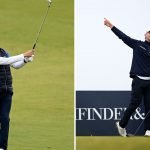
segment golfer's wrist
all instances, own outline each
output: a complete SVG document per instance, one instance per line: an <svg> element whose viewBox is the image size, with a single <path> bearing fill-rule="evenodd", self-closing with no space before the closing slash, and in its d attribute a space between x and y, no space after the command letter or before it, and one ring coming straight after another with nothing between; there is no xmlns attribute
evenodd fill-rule
<svg viewBox="0 0 150 150"><path fill-rule="evenodd" d="M111 28L109 29L112 29L114 25L111 24L109 27Z"/></svg>
<svg viewBox="0 0 150 150"><path fill-rule="evenodd" d="M27 58L28 57L24 56L24 63L27 63L28 61L27 62Z"/></svg>

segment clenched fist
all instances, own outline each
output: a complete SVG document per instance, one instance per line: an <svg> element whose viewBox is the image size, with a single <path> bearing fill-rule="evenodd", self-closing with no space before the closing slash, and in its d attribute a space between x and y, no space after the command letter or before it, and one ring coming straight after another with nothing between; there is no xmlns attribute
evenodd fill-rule
<svg viewBox="0 0 150 150"><path fill-rule="evenodd" d="M110 28L114 27L113 26L113 25L108 19L104 18L104 25L105 25Z"/></svg>

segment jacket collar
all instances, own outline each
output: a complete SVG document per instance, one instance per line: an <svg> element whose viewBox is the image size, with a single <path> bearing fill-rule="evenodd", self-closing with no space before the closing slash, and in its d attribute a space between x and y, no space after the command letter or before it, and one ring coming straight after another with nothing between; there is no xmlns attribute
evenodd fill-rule
<svg viewBox="0 0 150 150"><path fill-rule="evenodd" d="M150 42L146 41L144 42L150 46Z"/></svg>

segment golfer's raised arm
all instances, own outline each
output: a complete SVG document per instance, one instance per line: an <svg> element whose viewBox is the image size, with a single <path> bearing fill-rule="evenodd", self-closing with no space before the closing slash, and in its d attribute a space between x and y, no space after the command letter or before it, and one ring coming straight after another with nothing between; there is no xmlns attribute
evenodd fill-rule
<svg viewBox="0 0 150 150"><path fill-rule="evenodd" d="M126 44L130 47L133 48L133 46L136 44L134 43L138 41L136 40L131 38L125 34L113 25L108 19L104 18L104 25L110 28L117 37L118 35L119 40L120 39Z"/></svg>
<svg viewBox="0 0 150 150"><path fill-rule="evenodd" d="M32 62L34 57L34 55L31 57L25 57L24 60L16 62L12 64L11 63L11 67L13 67L15 69L19 69L23 67L24 65L25 67L25 64L29 63L27 62Z"/></svg>
<svg viewBox="0 0 150 150"><path fill-rule="evenodd" d="M34 56L34 51L32 50L30 50L22 54L10 57L0 57L0 65L10 65L17 62L22 61L24 61L25 57L32 57L33 54Z"/></svg>

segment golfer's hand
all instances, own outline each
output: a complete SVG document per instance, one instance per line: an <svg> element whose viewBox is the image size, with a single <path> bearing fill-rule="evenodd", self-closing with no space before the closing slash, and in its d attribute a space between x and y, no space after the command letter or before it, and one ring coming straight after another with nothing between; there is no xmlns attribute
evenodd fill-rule
<svg viewBox="0 0 150 150"><path fill-rule="evenodd" d="M104 25L110 28L112 28L114 26L108 19L104 18Z"/></svg>
<svg viewBox="0 0 150 150"><path fill-rule="evenodd" d="M34 58L34 55L31 56L33 57L25 57L24 60L25 63L32 62Z"/></svg>
<svg viewBox="0 0 150 150"><path fill-rule="evenodd" d="M31 49L33 50L29 50L27 51L23 54L24 56L25 57L32 57L34 54L35 50Z"/></svg>

